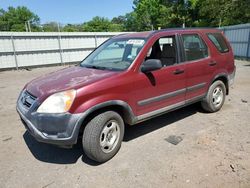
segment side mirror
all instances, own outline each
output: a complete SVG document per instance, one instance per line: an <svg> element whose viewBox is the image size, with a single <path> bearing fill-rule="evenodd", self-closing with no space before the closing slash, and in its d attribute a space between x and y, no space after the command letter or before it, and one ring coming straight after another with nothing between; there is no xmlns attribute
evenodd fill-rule
<svg viewBox="0 0 250 188"><path fill-rule="evenodd" d="M142 72L145 73L150 72L156 70L158 70L162 68L162 65L161 60L157 59L149 59L144 62L143 63L141 69Z"/></svg>

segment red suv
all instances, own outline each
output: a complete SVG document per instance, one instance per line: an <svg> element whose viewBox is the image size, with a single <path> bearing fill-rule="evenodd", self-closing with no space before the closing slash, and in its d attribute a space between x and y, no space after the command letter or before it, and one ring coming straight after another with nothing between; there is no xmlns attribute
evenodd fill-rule
<svg viewBox="0 0 250 188"><path fill-rule="evenodd" d="M193 103L200 101L203 108L210 113L220 110L229 91L229 86L233 83L235 72L234 58L232 49L220 30L214 29L168 29L156 31L135 33L116 36L108 40L96 49L77 66L66 68L50 74L37 78L26 85L21 93L17 102L17 110L26 128L38 141L64 146L71 146L77 143L78 138L82 136L82 143L84 151L89 158L102 163L112 158L119 150L124 134L124 124L132 125L145 120Z"/></svg>

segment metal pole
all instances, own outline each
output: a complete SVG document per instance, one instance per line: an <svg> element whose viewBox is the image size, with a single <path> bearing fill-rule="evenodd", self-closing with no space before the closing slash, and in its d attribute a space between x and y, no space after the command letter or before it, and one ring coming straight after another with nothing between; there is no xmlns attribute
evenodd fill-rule
<svg viewBox="0 0 250 188"><path fill-rule="evenodd" d="M18 70L18 64L16 52L15 47L14 38L12 34L11 36L12 46L15 60L16 70Z"/></svg>
<svg viewBox="0 0 250 188"><path fill-rule="evenodd" d="M250 49L250 29L249 27L249 31L248 42L247 46L246 57L247 59L250 58L250 51L249 53Z"/></svg>
<svg viewBox="0 0 250 188"><path fill-rule="evenodd" d="M63 59L63 55L62 57L63 51L61 45L61 41L60 28L59 23L57 23L58 31L59 32L58 39L59 50L61 63L63 65L64 64Z"/></svg>
<svg viewBox="0 0 250 188"><path fill-rule="evenodd" d="M61 36L59 33L58 37L58 41L59 49L61 64L63 65L64 64L63 60L63 56L62 55L63 51L61 47Z"/></svg>
<svg viewBox="0 0 250 188"><path fill-rule="evenodd" d="M59 33L60 31L60 27L59 23L57 23L58 31Z"/></svg>
<svg viewBox="0 0 250 188"><path fill-rule="evenodd" d="M27 22L25 22L25 27L27 33L28 31Z"/></svg>
<svg viewBox="0 0 250 188"><path fill-rule="evenodd" d="M30 21L27 21L28 23L29 32L31 32L31 30Z"/></svg>
<svg viewBox="0 0 250 188"><path fill-rule="evenodd" d="M95 48L97 48L97 36L95 34L94 38L95 36Z"/></svg>

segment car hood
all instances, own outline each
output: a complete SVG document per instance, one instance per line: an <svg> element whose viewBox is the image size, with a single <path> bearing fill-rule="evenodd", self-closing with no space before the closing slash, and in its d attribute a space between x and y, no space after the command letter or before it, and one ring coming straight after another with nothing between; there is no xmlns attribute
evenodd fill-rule
<svg viewBox="0 0 250 188"><path fill-rule="evenodd" d="M48 96L54 93L70 89L77 89L84 86L111 76L119 73L113 71L101 70L86 68L78 66L73 66L75 67L70 67L42 76L33 80L29 83L27 84L26 89L29 92L40 99L46 98Z"/></svg>

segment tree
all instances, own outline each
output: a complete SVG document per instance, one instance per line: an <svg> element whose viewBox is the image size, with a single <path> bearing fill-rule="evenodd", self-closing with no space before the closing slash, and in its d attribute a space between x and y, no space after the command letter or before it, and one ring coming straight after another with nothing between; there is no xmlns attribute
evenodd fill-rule
<svg viewBox="0 0 250 188"><path fill-rule="evenodd" d="M117 24L111 23L109 27L109 30L107 31L114 32L119 32L124 31L124 26L121 24Z"/></svg>
<svg viewBox="0 0 250 188"><path fill-rule="evenodd" d="M42 25L42 27L44 32L58 32L58 23L56 22L49 22Z"/></svg>
<svg viewBox="0 0 250 188"><path fill-rule="evenodd" d="M160 24L159 20L162 18L161 5L159 0L135 0L134 3L134 8L136 19L137 25L138 23L137 30L141 31L144 30L152 30L162 25Z"/></svg>
<svg viewBox="0 0 250 188"><path fill-rule="evenodd" d="M199 8L198 6L200 19L201 21L199 25L204 26L208 26L217 27L221 25L223 26L230 25L246 23L250 23L250 5L249 7L250 1L248 0L200 0L200 4Z"/></svg>
<svg viewBox="0 0 250 188"><path fill-rule="evenodd" d="M64 26L63 29L64 32L78 32L82 31L82 26L79 24L68 24Z"/></svg>
<svg viewBox="0 0 250 188"><path fill-rule="evenodd" d="M83 24L83 31L92 32L102 32L107 31L105 32L109 31L110 25L110 21L106 18L97 16L95 17L91 20L92 21L86 22Z"/></svg>
<svg viewBox="0 0 250 188"><path fill-rule="evenodd" d="M124 31L137 31L138 29L137 18L137 14L134 12L130 12L132 13L127 13L125 16Z"/></svg>
<svg viewBox="0 0 250 188"><path fill-rule="evenodd" d="M180 27L185 23L185 27L214 27L248 23L250 22L250 0L133 0L133 11L124 15L118 16L110 20L104 17L95 17L91 20L82 24L68 24L64 26L60 26L60 31L73 32L78 32L82 31L95 32L122 31L141 31L161 28ZM41 28L39 25L40 20L38 16L25 7L18 7L16 8L10 7L6 10L0 8L0 31L26 31L25 24L29 21L32 31L41 31L54 32L59 30L56 22L50 22L43 24Z"/></svg>
<svg viewBox="0 0 250 188"><path fill-rule="evenodd" d="M124 24L126 21L126 17L124 16L117 16L119 17L114 17L111 21L111 23L116 24L124 25Z"/></svg>
<svg viewBox="0 0 250 188"><path fill-rule="evenodd" d="M190 26L192 25L192 21L190 11L191 4L189 1L181 0L134 0L134 11L136 14L135 18L136 16L137 26L138 24L137 30L141 31L144 30L150 30L154 29L170 27L181 27L185 22L185 24Z"/></svg>
<svg viewBox="0 0 250 188"><path fill-rule="evenodd" d="M119 17L115 17L111 20L110 31L124 31L125 29L126 17L124 16L117 16Z"/></svg>
<svg viewBox="0 0 250 188"><path fill-rule="evenodd" d="M82 29L83 31L92 32L106 32L110 31L111 32L115 32L122 31L123 29L123 24L119 23L120 21L121 23L121 16L120 18L116 18L112 21L109 20L109 19L102 17L97 17L99 16L95 17L91 20L89 22L85 22L82 27L84 29Z"/></svg>
<svg viewBox="0 0 250 188"><path fill-rule="evenodd" d="M224 18L221 18L221 23L223 26L230 25L240 24L249 23L250 21L250 1L248 0L233 0L228 2L229 2L226 8L225 6L223 17L224 15Z"/></svg>
<svg viewBox="0 0 250 188"><path fill-rule="evenodd" d="M27 8L22 6L18 6L17 8L11 7L9 7L7 11L6 11L2 9L0 11L0 31L26 31L25 22L29 21L32 31L39 31L41 30L39 26L39 24L40 20L38 16L32 12Z"/></svg>
<svg viewBox="0 0 250 188"><path fill-rule="evenodd" d="M161 0L160 2L167 8L168 14L166 19L165 17L166 22L167 22L166 26L169 27L182 27L183 25L187 27L193 26L193 20L196 20L196 15L192 13L194 11L193 7L198 0Z"/></svg>

